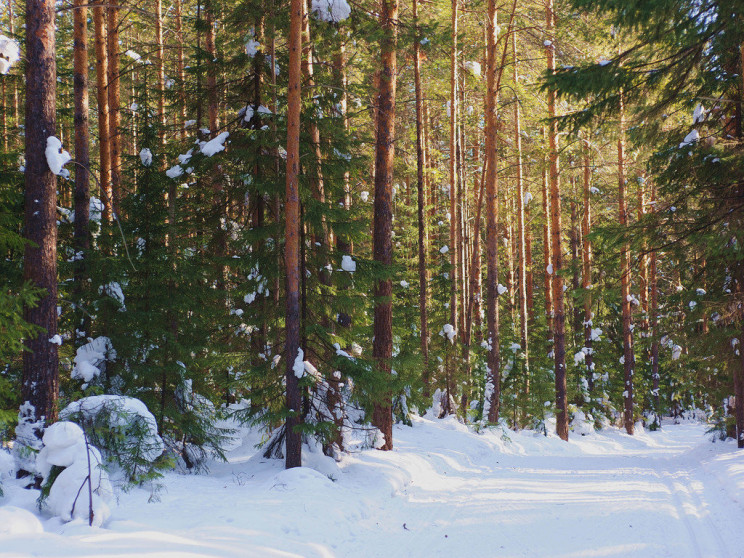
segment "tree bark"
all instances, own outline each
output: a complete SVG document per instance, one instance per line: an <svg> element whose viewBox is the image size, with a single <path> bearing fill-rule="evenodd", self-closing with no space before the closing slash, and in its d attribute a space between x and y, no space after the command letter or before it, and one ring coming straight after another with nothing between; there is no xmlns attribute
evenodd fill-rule
<svg viewBox="0 0 744 558"><path fill-rule="evenodd" d="M548 127L549 155L550 208L551 218L551 248L553 264L552 284L553 290L553 323L554 343L553 347L555 367L556 412L556 431L561 439L568 440L567 390L565 360L565 314L562 271L563 267L563 257L561 243L561 205L558 166L557 125L555 118L556 93L551 87L548 91L548 116L550 120ZM546 41L547 67L549 73L555 72L555 50L554 39L555 17L553 0L548 0L546 5L547 35L550 41Z"/></svg>
<svg viewBox="0 0 744 558"><path fill-rule="evenodd" d="M396 85L397 77L396 49L397 45L398 0L381 0L379 23L384 34L381 40L381 65L378 94L375 157L375 189L373 235L373 258L388 268L392 263L392 187L394 158ZM391 373L392 344L392 279L386 279L376 283L374 290L375 295L373 356L380 370L387 375ZM374 404L373 423L386 438L381 450L393 450L391 401L392 393L386 392L382 401Z"/></svg>
<svg viewBox="0 0 744 558"><path fill-rule="evenodd" d="M177 48L177 70L180 84L179 97L179 106L180 122L178 123L179 137L184 140L186 136L185 122L187 117L186 108L186 87L185 70L184 47L184 43L182 25L182 4L181 0L175 0L174 4Z"/></svg>
<svg viewBox="0 0 744 558"><path fill-rule="evenodd" d="M458 193L458 123L457 66L458 62L457 51L458 17L459 0L451 0L451 26L452 38L450 52L450 82L449 115L450 132L449 143L449 245L450 267L449 274L450 296L450 322L453 328L457 331L458 323L459 268L457 256L459 249L458 207L457 203ZM446 366L447 382L447 391L445 401L445 412L453 412L449 407L450 395L449 386L453 385L457 358L448 358ZM452 338L453 344L458 336Z"/></svg>
<svg viewBox="0 0 744 558"><path fill-rule="evenodd" d="M651 348L651 363L652 381L653 389L652 393L654 404L655 419L657 422L657 426L661 427L661 415L659 389L659 345L658 312L657 253L655 249L650 253L649 264L650 300L650 323L652 339ZM651 190L651 198L650 211L655 212L656 208L656 185L652 183ZM744 429L744 419L741 424ZM740 443L744 444L744 439Z"/></svg>
<svg viewBox="0 0 744 558"><path fill-rule="evenodd" d="M56 118L55 4L52 0L26 0L26 56L25 155L25 234L27 241L24 257L24 280L45 292L36 307L24 307L24 317L26 321L43 329L39 334L25 341L26 350L23 354L22 400L33 406L32 413L26 417L50 424L57 419L57 402L59 390L58 344L51 341L57 333L57 228L56 219L57 197L56 193L57 181L47 163L45 152L48 137L55 135Z"/></svg>
<svg viewBox="0 0 744 558"><path fill-rule="evenodd" d="M108 66L107 45L106 14L103 0L94 4L93 10L94 20L94 38L96 58L98 139L99 151L99 180L103 205L103 220L112 221L112 206L113 194L111 188L111 171L109 133L108 88Z"/></svg>
<svg viewBox="0 0 744 558"><path fill-rule="evenodd" d="M75 257L74 288L78 304L87 288L86 261L90 245L89 226L89 206L90 202L89 179L89 127L88 62L87 17L87 2L83 0L74 0L74 24L74 73L73 77L74 93L75 161L75 180L74 209L75 213L74 234ZM84 332L84 336L90 334L90 324L86 313L80 313L80 321L75 325Z"/></svg>
<svg viewBox="0 0 744 558"><path fill-rule="evenodd" d="M487 90L485 124L485 204L487 221L486 240L487 262L487 315L488 347L487 364L488 368L486 393L490 396L488 421L495 424L499 417L500 393L499 314L498 301L498 175L496 147L497 143L497 103L498 87L496 78L497 14L496 0L488 0L487 23L487 61L486 65L487 81Z"/></svg>
<svg viewBox="0 0 744 558"><path fill-rule="evenodd" d="M112 200L112 210L115 215L119 214L121 195L121 141L120 128L121 124L120 101L119 48L119 9L118 0L108 0L107 17L107 78L110 155L110 169Z"/></svg>
<svg viewBox="0 0 744 558"><path fill-rule="evenodd" d="M551 353L554 341L553 324L553 273L553 265L551 239L551 218L550 214L551 202L550 191L548 185L548 170L547 166L543 169L542 176L542 207L544 220L543 227L543 249L545 306L548 346L548 353ZM546 131L543 127L543 137L546 138Z"/></svg>
<svg viewBox="0 0 744 558"><path fill-rule="evenodd" d="M285 226L285 268L287 293L286 298L286 330L285 353L286 402L288 413L286 424L286 443L285 466L289 468L301 466L301 436L296 427L300 424L302 403L297 377L294 371L294 364L299 355L300 343L300 206L299 192L301 83L302 31L304 7L304 0L291 0L289 47L287 122Z"/></svg>
<svg viewBox="0 0 744 558"><path fill-rule="evenodd" d="M528 275L526 249L525 197L523 177L520 108L520 101L515 93L514 112L514 145L517 159L516 164L517 175L516 180L517 223L518 235L519 304L520 326L520 340L525 362L525 372L524 385L525 395L529 395L530 385L528 337L528 296L527 279ZM515 91L519 81L517 63L517 34L515 30L512 34L513 76Z"/></svg>
<svg viewBox="0 0 744 558"><path fill-rule="evenodd" d="M592 255L592 249L589 237L592 225L590 197L591 174L590 161L590 149L589 140L584 140L584 149L583 190L582 246L582 287L585 291L584 306L584 346L587 350L585 356L585 360L588 390L591 395L594 388L594 367L592 347L592 335L593 317L591 309L592 301L590 290L592 286L592 269L591 265Z"/></svg>
<svg viewBox="0 0 744 558"><path fill-rule="evenodd" d="M417 164L417 205L418 227L418 261L419 285L420 337L423 365L422 376L424 387L424 398L428 400L430 396L430 378L428 345L429 347L428 314L428 277L427 260L428 238L427 223L425 209L426 204L425 161L424 152L423 99L421 83L421 58L418 19L418 0L413 0L413 15L415 28L414 47L414 79L416 106L416 142Z"/></svg>
<svg viewBox="0 0 744 558"><path fill-rule="evenodd" d="M633 408L633 380L635 364L631 323L630 265L629 245L626 241L621 248L621 293L623 354L624 368L624 425L628 434L632 435L634 431ZM621 93L619 112L619 135L617 144L618 156L618 189L619 223L625 230L628 224L627 215L625 165L625 135L624 102Z"/></svg>
<svg viewBox="0 0 744 558"><path fill-rule="evenodd" d="M213 0L206 0L204 7L206 24L208 28L205 39L205 49L208 55L207 72L208 117L211 136L214 137L219 127L219 104L217 87L216 82L216 72L215 59L217 55L216 50L216 36L215 23L213 9Z"/></svg>

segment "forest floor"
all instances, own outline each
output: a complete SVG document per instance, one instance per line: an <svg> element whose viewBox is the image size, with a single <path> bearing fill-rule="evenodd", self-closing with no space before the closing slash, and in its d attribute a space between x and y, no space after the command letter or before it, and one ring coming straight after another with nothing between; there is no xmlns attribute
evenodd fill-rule
<svg viewBox="0 0 744 558"><path fill-rule="evenodd" d="M260 437L248 432L241 447L230 453L228 463L212 463L209 475L166 474L158 502L148 503L149 492L140 488L119 495L106 528L91 528L80 522L64 524L35 510L36 493L7 483L1 503L35 512L45 530L40 534L11 533L0 537L0 556L183 558L218 557L512 557L744 557L744 456L731 441L713 444L700 423L667 424L658 432L641 432L631 437L614 428L585 436L573 435L569 443L530 432L489 431L478 435L450 417L442 420L415 419L413 427L395 426L395 451L368 450L345 456L339 464L317 454L306 456L312 467L283 471L281 461L263 459L253 447Z"/></svg>

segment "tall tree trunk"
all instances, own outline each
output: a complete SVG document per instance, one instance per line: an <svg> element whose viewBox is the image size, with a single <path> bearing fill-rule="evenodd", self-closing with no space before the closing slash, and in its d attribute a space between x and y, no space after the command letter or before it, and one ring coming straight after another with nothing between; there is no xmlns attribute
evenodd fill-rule
<svg viewBox="0 0 744 558"><path fill-rule="evenodd" d="M487 262L487 315L488 349L487 362L488 370L486 394L489 398L488 422L498 422L500 401L500 374L498 284L498 194L497 141L498 126L497 117L497 102L498 88L496 76L497 20L497 11L496 0L488 0L487 17L487 61L486 65L487 89L485 124L485 204L487 221L486 240Z"/></svg>
<svg viewBox="0 0 744 558"><path fill-rule="evenodd" d="M459 248L458 208L457 204L458 192L458 121L458 97L457 93L458 75L457 39L458 31L458 14L459 0L451 0L451 25L452 39L450 51L450 87L449 110L450 135L449 140L449 240L450 269L449 273L450 295L450 323L456 331L458 327L458 305L459 269L457 256ZM449 357L451 351L447 351L448 356L446 365L447 383L444 411L448 413L454 411L450 407L451 394L449 388L454 382L457 358ZM457 335L451 340L454 344Z"/></svg>
<svg viewBox="0 0 744 558"><path fill-rule="evenodd" d="M633 408L633 379L635 364L632 335L631 318L630 269L630 261L629 246L626 241L621 248L621 293L623 354L624 366L624 425L628 434L632 435L634 431ZM625 136L624 103L621 93L619 112L620 119L619 126L619 135L617 144L618 154L618 187L619 223L625 230L628 224L627 215L625 166Z"/></svg>
<svg viewBox="0 0 744 558"><path fill-rule="evenodd" d="M119 43L119 9L118 0L108 0L107 17L107 83L109 127L111 188L112 194L112 210L115 215L119 214L121 195L121 142L120 127L121 123L120 100Z"/></svg>
<svg viewBox="0 0 744 558"><path fill-rule="evenodd" d="M108 88L108 66L107 45L106 14L103 0L94 4L93 10L94 20L94 37L96 60L97 110L98 128L99 162L100 170L99 175L100 193L104 205L103 214L104 221L112 221L112 208L113 194L111 188L111 167L109 133Z"/></svg>
<svg viewBox="0 0 744 558"><path fill-rule="evenodd" d="M576 302L574 298L580 287L580 267L579 262L580 230L578 222L578 211L576 186L575 177L572 175L570 179L571 186L570 215L571 222L570 227L569 237L571 256L572 280L572 312L573 316L572 331L572 335L575 346L579 347L582 341L583 333L581 313L581 308Z"/></svg>
<svg viewBox="0 0 744 558"><path fill-rule="evenodd" d="M295 362L300 356L300 200L299 196L301 83L302 34L304 7L304 0L291 0L290 17L287 120L285 227L285 242L286 308L285 374L286 382L286 403L289 414L286 421L286 447L285 462L286 468L301 467L301 436L297 428L301 421L301 411L302 403L297 377L294 371Z"/></svg>
<svg viewBox="0 0 744 558"><path fill-rule="evenodd" d="M187 116L186 109L186 85L185 72L184 43L182 25L182 4L181 0L175 0L174 4L177 48L177 71L180 84L179 91L179 108L180 122L178 122L179 137L184 140L186 136L186 131L185 124Z"/></svg>
<svg viewBox="0 0 744 558"><path fill-rule="evenodd" d="M414 79L416 106L416 141L417 163L417 197L419 297L420 325L420 339L423 362L422 378L424 385L424 396L427 401L430 396L430 379L428 346L429 342L428 319L428 279L427 260L428 238L427 223L425 211L426 201L425 167L426 163L424 156L423 98L421 83L421 58L418 19L418 0L413 0L413 15L415 28L414 49Z"/></svg>
<svg viewBox="0 0 744 558"><path fill-rule="evenodd" d="M658 312L657 254L656 250L652 250L649 260L650 306L650 323L652 339L651 350L652 395L653 397L656 426L661 427L661 415L659 389L659 345ZM651 190L651 196L650 211L655 212L656 208L656 185L652 183ZM744 427L744 420L740 426ZM744 444L744 439L740 443Z"/></svg>
<svg viewBox="0 0 744 558"><path fill-rule="evenodd" d="M589 140L584 140L584 149L583 190L582 246L582 287L584 291L584 346L587 350L585 356L588 391L592 394L594 386L594 366L592 346L592 335L593 317L591 309L592 303L592 298L590 290L592 286L592 270L591 266L592 254L592 249L589 237L592 228L590 197L591 174L590 161L590 147Z"/></svg>
<svg viewBox="0 0 744 558"><path fill-rule="evenodd" d="M376 130L375 163L375 182L373 249L374 259L388 268L392 263L392 192L395 127L395 111L397 68L396 58L398 13L398 0L381 0L380 26L384 34L381 40L381 65L378 94L378 116ZM392 283L391 278L377 282L374 291L377 302L374 309L374 330L373 357L383 373L390 374L392 353ZM391 395L388 391L381 402L374 403L373 423L386 438L382 450L393 450Z"/></svg>
<svg viewBox="0 0 744 558"><path fill-rule="evenodd" d="M549 169L551 228L551 248L553 264L552 282L554 315L553 319L556 404L556 431L561 439L568 440L568 425L567 392L565 357L565 314L562 271L563 267L563 257L561 243L561 207L558 166L557 127L555 116L556 92L552 89L548 89L548 115L551 120L548 126L549 152ZM546 42L547 68L549 73L555 72L555 52L554 37L555 17L553 0L548 0L546 7L546 31L549 38Z"/></svg>
<svg viewBox="0 0 744 558"><path fill-rule="evenodd" d="M89 182L89 129L88 62L87 7L85 0L75 0L73 17L74 23L74 73L73 77L74 93L75 161L75 191L74 198L75 208L74 238L75 254L74 290L79 305L87 286L86 261L90 245L89 228L89 205L90 201ZM80 321L75 324L87 335L91 334L89 320L86 313L80 313Z"/></svg>
<svg viewBox="0 0 744 558"><path fill-rule="evenodd" d="M208 119L211 136L216 135L219 125L219 104L217 87L216 82L216 75L217 71L215 61L217 55L216 48L216 33L213 0L206 0L204 7L206 26L208 27L205 39L205 49L208 55L207 72Z"/></svg>
<svg viewBox="0 0 744 558"><path fill-rule="evenodd" d="M548 167L546 166L542 172L542 207L544 220L543 227L543 244L545 308L547 330L548 348L548 353L552 353L554 340L553 318L554 314L553 307L553 264L551 238L551 218L550 214L551 202L550 192L548 182ZM543 137L546 138L546 131L543 127Z"/></svg>
<svg viewBox="0 0 744 558"><path fill-rule="evenodd" d="M516 164L517 174L516 181L517 222L518 236L519 302L520 328L520 342L525 361L525 372L524 385L525 395L529 395L530 385L528 340L528 299L527 278L528 274L526 248L525 197L523 177L520 108L520 100L515 95L514 110L514 145L517 159ZM515 91L519 80L517 64L517 34L515 30L512 34L513 76Z"/></svg>
<svg viewBox="0 0 744 558"><path fill-rule="evenodd" d="M162 0L155 0L155 11L156 19L155 24L156 46L157 50L156 54L157 70L158 95L157 99L158 107L158 120L160 125L160 129L158 134L161 145L165 145L165 129L166 123L165 100L165 66L163 36L162 5ZM169 194L169 206L172 201Z"/></svg>
<svg viewBox="0 0 744 558"><path fill-rule="evenodd" d="M18 128L20 123L19 118L19 102L18 87L15 79L13 82L13 124L16 129ZM11 38L15 38L14 13L13 8L13 0L8 0L8 29Z"/></svg>
<svg viewBox="0 0 744 558"><path fill-rule="evenodd" d="M48 425L56 420L59 385L57 327L57 272L56 177L49 168L45 155L47 139L55 134L56 119L55 2L51 0L26 0L26 59L25 154L25 234L27 241L24 257L24 280L45 292L35 307L24 307L24 317L26 321L43 329L35 336L25 340L21 394L27 412L21 412L28 421L40 420ZM36 431L37 436L41 437L42 431Z"/></svg>

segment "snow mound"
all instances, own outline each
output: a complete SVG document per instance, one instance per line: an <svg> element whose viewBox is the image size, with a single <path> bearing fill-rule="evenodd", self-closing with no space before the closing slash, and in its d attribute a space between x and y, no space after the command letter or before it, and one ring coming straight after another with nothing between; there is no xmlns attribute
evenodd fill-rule
<svg viewBox="0 0 744 558"><path fill-rule="evenodd" d="M325 475L309 467L297 467L284 470L274 476L270 484L270 490L278 490L282 491L297 490L306 490L314 488L333 486L333 482Z"/></svg>
<svg viewBox="0 0 744 558"><path fill-rule="evenodd" d="M32 513L24 509L13 506L6 506L0 509L0 537L8 536L27 535L31 535L43 533L43 526L37 517Z"/></svg>
<svg viewBox="0 0 744 558"><path fill-rule="evenodd" d="M87 444L82 429L74 423L62 421L54 424L47 428L43 437L44 446L37 457L37 467L43 478L45 484L49 481L53 466L65 467L53 481L47 497L44 501L50 512L64 521L70 521L74 519L89 519L91 503L93 512L92 525L101 526L108 518L110 514L109 505L113 497L113 490L106 471L102 468L103 462L99 450Z"/></svg>

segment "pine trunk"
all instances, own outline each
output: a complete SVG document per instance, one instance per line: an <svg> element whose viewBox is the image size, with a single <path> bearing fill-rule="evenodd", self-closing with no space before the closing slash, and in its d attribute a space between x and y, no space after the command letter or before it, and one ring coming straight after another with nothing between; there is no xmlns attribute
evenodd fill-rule
<svg viewBox="0 0 744 558"><path fill-rule="evenodd" d="M103 0L93 5L94 23L94 38L96 58L97 110L98 128L99 164L100 169L99 174L100 195L104 204L103 219L110 222L112 218L112 208L113 194L111 188L111 181L108 103L108 67L106 21L106 14Z"/></svg>
<svg viewBox="0 0 744 558"><path fill-rule="evenodd" d="M119 214L121 195L121 142L120 127L121 123L120 102L119 48L119 11L118 0L108 0L107 17L107 80L110 158L110 169L112 200L112 209L114 216Z"/></svg>
<svg viewBox="0 0 744 558"><path fill-rule="evenodd" d="M630 277L630 257L628 244L624 243L621 250L621 293L623 354L624 368L624 425L628 434L632 435L634 431L633 408L633 379L635 363L632 341ZM618 189L619 223L624 229L628 227L626 195L625 160L625 130L623 98L621 94L620 105L620 111L619 136L617 144L618 154Z"/></svg>
<svg viewBox="0 0 744 558"><path fill-rule="evenodd" d="M450 294L450 323L456 331L458 327L458 313L459 277L458 254L459 248L458 207L457 203L458 195L458 122L458 97L457 92L458 78L457 38L458 30L458 12L459 0L451 0L451 23L452 39L450 53L450 83L449 116L450 131L449 144L449 244L450 266L449 274ZM456 370L456 358L449 357L450 350L446 352L448 356L446 365L447 385L444 410L448 413L452 412L449 403L451 399L450 387L453 383ZM454 344L457 336L452 339Z"/></svg>
<svg viewBox="0 0 744 558"><path fill-rule="evenodd" d="M392 263L392 190L394 157L396 85L397 69L396 59L398 12L398 0L382 0L379 21L383 36L381 40L381 66L378 91L375 157L375 189L373 235L373 259L388 268ZM388 376L391 372L392 344L392 282L390 278L376 283L374 290L375 297L373 357L382 373ZM393 450L391 392L386 392L381 402L374 403L373 423L385 437L384 445L379 449Z"/></svg>
<svg viewBox="0 0 744 558"><path fill-rule="evenodd" d="M417 205L418 227L418 263L419 285L420 337L423 365L422 376L424 387L424 397L427 401L430 396L430 379L428 346L429 342L428 319L428 280L427 259L428 239L427 222L425 210L426 198L425 168L426 164L424 153L423 99L421 83L421 62L420 43L418 25L418 0L413 0L413 14L415 29L414 52L414 80L416 104L416 142L417 164Z"/></svg>
<svg viewBox="0 0 744 558"><path fill-rule="evenodd" d="M286 422L286 443L285 466L289 468L301 466L301 436L297 428L301 421L301 411L302 403L297 377L294 371L295 360L299 358L300 338L300 202L299 196L301 81L302 34L304 7L304 0L291 0L290 13L288 98L287 107L287 136L285 220L285 250L286 300L286 331L285 352L286 404L289 413Z"/></svg>
<svg viewBox="0 0 744 558"><path fill-rule="evenodd" d="M77 164L75 168L75 183L74 206L75 215L74 230L75 262L74 281L76 298L79 304L87 286L86 273L86 260L90 246L89 227L89 206L90 202L89 179L89 123L88 68L87 8L85 0L74 0L74 71L73 77L74 95L75 159ZM86 335L90 335L88 315L80 313L80 319L76 324Z"/></svg>
<svg viewBox="0 0 744 558"><path fill-rule="evenodd" d="M26 59L25 154L25 234L27 241L24 257L24 280L45 292L35 307L24 307L24 317L27 322L41 328L41 332L25 341L26 350L23 355L22 400L33 407L31 413L24 415L33 420L42 420L47 426L56 420L59 385L58 343L54 339L57 334L57 212L56 177L49 168L45 155L47 138L55 134L56 119L55 3L51 0L26 0Z"/></svg>
<svg viewBox="0 0 744 558"><path fill-rule="evenodd" d="M590 198L591 172L590 163L590 146L588 140L584 141L583 204L582 235L582 287L585 291L584 306L584 346L587 350L585 356L588 391L592 393L594 386L594 370L592 346L592 297L590 291L592 287L592 270L591 265L592 249L589 237L592 225Z"/></svg>
<svg viewBox="0 0 744 558"><path fill-rule="evenodd" d="M565 314L562 270L563 266L563 257L561 243L561 207L558 166L557 125L555 121L556 92L552 89L548 89L548 116L550 120L548 127L549 151L549 172L551 227L551 246L553 269L552 277L553 297L553 347L555 367L556 411L556 431L561 439L568 440L567 384L565 362ZM555 53L554 36L555 18L553 0L548 0L546 8L547 32L549 39L546 43L547 67L549 73L555 72Z"/></svg>
<svg viewBox="0 0 744 558"><path fill-rule="evenodd" d="M488 370L486 394L489 399L488 422L496 423L499 417L500 393L499 317L498 298L498 174L496 149L497 145L497 103L498 87L496 78L497 16L496 0L488 0L487 23L487 62L486 66L487 82L487 90L485 124L485 205L487 222L486 239L487 263L487 313L488 349L487 362Z"/></svg>
<svg viewBox="0 0 744 558"><path fill-rule="evenodd" d="M520 341L525 361L525 374L524 385L525 395L529 394L530 386L528 336L528 293L527 282L528 272L526 250L525 196L523 176L520 110L520 100L516 96L514 104L514 144L516 155L516 169L517 173L516 182L517 223L518 237L517 243L518 253L518 270L520 330ZM512 35L513 72L514 87L517 87L519 79L517 65L517 35L515 31Z"/></svg>
<svg viewBox="0 0 744 558"><path fill-rule="evenodd" d="M653 389L652 393L654 406L655 419L660 427L661 415L659 389L659 342L658 319L658 310L657 253L654 249L649 256L650 308L650 323L652 339L651 348L651 363L652 381ZM656 185L652 183L650 209L653 213L656 208ZM744 428L744 419L741 425Z"/></svg>

